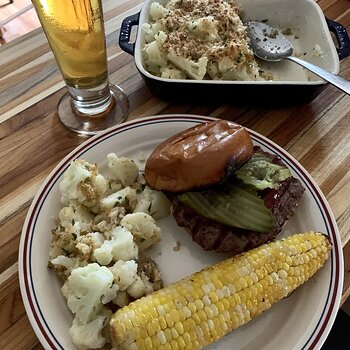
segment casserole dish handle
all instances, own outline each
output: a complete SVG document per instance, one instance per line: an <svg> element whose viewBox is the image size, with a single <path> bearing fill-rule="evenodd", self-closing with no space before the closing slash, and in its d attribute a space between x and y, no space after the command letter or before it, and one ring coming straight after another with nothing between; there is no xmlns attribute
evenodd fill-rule
<svg viewBox="0 0 350 350"><path fill-rule="evenodd" d="M131 15L129 16L124 19L121 26L119 38L119 44L122 49L123 50L128 53L132 55L134 55L134 53L135 43L130 43L130 39L132 27L139 24L139 17L140 13L135 13L137 14Z"/></svg>
<svg viewBox="0 0 350 350"><path fill-rule="evenodd" d="M338 53L339 59L340 60L344 59L350 55L350 41L346 28L339 23L330 19L326 18L326 20L329 30L333 33L334 33L338 43L338 47L336 49Z"/></svg>

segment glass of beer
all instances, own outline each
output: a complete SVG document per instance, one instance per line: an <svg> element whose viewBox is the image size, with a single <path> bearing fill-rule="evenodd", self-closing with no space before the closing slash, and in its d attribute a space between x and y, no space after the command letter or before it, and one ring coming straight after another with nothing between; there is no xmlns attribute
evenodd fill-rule
<svg viewBox="0 0 350 350"><path fill-rule="evenodd" d="M127 117L129 106L128 98L120 87L109 83L108 76L107 60L103 14L101 0L31 0L34 6L60 70L67 87L69 91L59 100L58 111L60 119L66 127L82 134L90 135L95 134L113 125L120 123Z"/></svg>

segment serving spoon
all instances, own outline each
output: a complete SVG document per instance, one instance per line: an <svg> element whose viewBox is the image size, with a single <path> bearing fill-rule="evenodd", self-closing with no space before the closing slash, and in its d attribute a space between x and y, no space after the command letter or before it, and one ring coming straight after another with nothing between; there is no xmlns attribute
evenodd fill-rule
<svg viewBox="0 0 350 350"><path fill-rule="evenodd" d="M259 58L266 61L273 62L281 61L283 59L287 59L300 65L322 78L346 93L350 96L350 82L315 65L298 58L292 55L293 51L293 47L290 41L283 35L275 29L264 23L255 21L249 21L245 23L248 29L248 35L250 39L250 45L255 55Z"/></svg>

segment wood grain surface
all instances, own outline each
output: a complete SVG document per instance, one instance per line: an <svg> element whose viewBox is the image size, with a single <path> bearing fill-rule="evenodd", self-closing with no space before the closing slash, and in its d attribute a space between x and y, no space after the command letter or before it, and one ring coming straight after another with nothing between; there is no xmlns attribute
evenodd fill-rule
<svg viewBox="0 0 350 350"><path fill-rule="evenodd" d="M56 107L59 99L66 91L60 74L42 30L38 29L0 48L0 270L0 349L42 349L30 325L22 303L17 272L18 250L21 231L28 208L36 192L46 177L58 162L85 139L65 129L59 122ZM328 200L337 220L344 248L345 264L345 280L342 302L350 295L350 171L350 97L329 85L312 101L306 104L283 107L270 107L243 105L172 104L155 98L144 84L134 65L132 57L121 51L118 45L119 28L124 18L139 11L142 5L140 0L107 0L103 2L105 14L110 80L123 87L130 100L130 111L129 120L145 116L172 113L186 113L206 115L232 120L248 127L266 136L284 148L304 166L320 187ZM341 23L350 31L350 0L318 0L326 16ZM340 75L350 81L350 56L342 61Z"/></svg>

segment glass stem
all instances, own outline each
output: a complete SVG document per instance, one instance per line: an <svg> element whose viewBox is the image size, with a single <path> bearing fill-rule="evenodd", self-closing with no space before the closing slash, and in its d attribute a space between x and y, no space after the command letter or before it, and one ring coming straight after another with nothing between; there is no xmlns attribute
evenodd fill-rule
<svg viewBox="0 0 350 350"><path fill-rule="evenodd" d="M67 85L68 90L70 95L72 99L72 107L80 114L92 116L96 115L100 115L107 111L111 109L113 103L113 99L112 95L110 91L108 79L104 83L92 88L77 88Z"/></svg>

